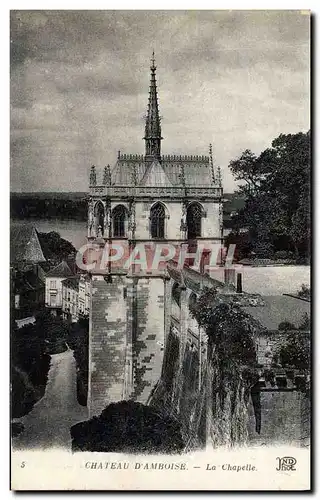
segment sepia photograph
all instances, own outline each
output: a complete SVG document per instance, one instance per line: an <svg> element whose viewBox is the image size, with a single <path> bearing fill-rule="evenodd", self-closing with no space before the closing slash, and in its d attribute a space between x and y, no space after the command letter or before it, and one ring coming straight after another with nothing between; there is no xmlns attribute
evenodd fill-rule
<svg viewBox="0 0 320 500"><path fill-rule="evenodd" d="M311 12L294 10L10 10L10 394L11 490L180 490L233 491L310 490L311 428L311 193L310 66Z"/></svg>

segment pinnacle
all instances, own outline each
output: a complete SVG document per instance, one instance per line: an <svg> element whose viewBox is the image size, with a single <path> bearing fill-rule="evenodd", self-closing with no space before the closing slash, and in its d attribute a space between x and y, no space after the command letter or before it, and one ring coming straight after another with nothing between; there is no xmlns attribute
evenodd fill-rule
<svg viewBox="0 0 320 500"><path fill-rule="evenodd" d="M155 56L154 49L152 53L151 64L151 68L149 69L154 70L156 69L155 62Z"/></svg>

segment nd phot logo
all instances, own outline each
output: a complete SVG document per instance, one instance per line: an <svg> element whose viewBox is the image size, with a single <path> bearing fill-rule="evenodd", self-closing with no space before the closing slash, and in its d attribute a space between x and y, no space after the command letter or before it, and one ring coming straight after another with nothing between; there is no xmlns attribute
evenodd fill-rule
<svg viewBox="0 0 320 500"><path fill-rule="evenodd" d="M279 466L275 469L278 471L294 471L296 470L295 466L297 462L297 460L293 457L281 457L283 458L277 457L278 465Z"/></svg>

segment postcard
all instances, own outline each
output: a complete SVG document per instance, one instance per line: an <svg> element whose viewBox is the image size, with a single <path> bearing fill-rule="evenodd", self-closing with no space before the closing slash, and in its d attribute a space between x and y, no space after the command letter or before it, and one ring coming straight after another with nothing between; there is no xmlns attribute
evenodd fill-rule
<svg viewBox="0 0 320 500"><path fill-rule="evenodd" d="M310 198L311 170L310 101L310 12L297 10L229 11L12 10L10 15L11 69L10 321L11 355L11 488L16 491L31 490L310 491L310 431L311 401L311 289L310 285L311 233Z"/></svg>

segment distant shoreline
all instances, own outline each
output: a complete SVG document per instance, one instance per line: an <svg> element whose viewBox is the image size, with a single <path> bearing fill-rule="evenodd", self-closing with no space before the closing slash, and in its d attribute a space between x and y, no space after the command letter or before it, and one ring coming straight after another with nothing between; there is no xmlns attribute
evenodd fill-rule
<svg viewBox="0 0 320 500"><path fill-rule="evenodd" d="M66 198L64 199L77 198L85 198L89 195L88 194L87 192L77 192L79 191L71 192L55 192L47 191L49 192L44 191L38 192L10 192L10 198L25 198L29 197L34 198L55 198L59 199Z"/></svg>
<svg viewBox="0 0 320 500"><path fill-rule="evenodd" d="M10 215L10 222L21 221L34 221L53 222L56 220L63 222L64 221L66 222L71 221L82 222L86 223L87 219L85 218L81 218L73 216L57 216L59 215L51 216L46 215L44 216L38 215L20 216L14 215Z"/></svg>

